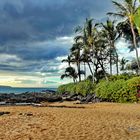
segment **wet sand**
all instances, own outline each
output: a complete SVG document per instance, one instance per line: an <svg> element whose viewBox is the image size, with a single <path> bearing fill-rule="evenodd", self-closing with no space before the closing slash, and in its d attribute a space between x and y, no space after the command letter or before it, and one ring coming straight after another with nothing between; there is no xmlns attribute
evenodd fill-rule
<svg viewBox="0 0 140 140"><path fill-rule="evenodd" d="M34 107L30 106L20 107L0 107L0 111L10 111L10 114L7 114L0 116L0 140L140 140L140 104L122 104L104 103L84 105L77 105L70 103L56 103L50 105L56 107Z"/></svg>

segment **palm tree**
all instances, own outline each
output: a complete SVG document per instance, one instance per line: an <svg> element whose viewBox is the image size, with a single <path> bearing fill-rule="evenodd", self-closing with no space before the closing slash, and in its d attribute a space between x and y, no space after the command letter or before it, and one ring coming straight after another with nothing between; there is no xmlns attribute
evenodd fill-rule
<svg viewBox="0 0 140 140"><path fill-rule="evenodd" d="M94 24L93 26L93 19L86 19L86 21L84 27L85 28L81 28L80 26L80 32L81 32L84 34L77 37L76 36L76 40L82 40L83 42L83 46L87 49L89 50L89 54L90 54L92 58L92 62L93 66L92 71L93 83L94 81L94 70L95 72L94 67L95 57L94 59L95 54L94 50L95 48L94 41L96 37L96 30L97 32L96 28L97 24ZM79 32L79 29L78 30Z"/></svg>
<svg viewBox="0 0 140 140"><path fill-rule="evenodd" d="M76 63L78 73L79 81L81 81L81 71L80 66L81 58L81 54L80 53L82 44L79 42L75 42L77 43L74 43L71 49L72 62L75 63Z"/></svg>
<svg viewBox="0 0 140 140"><path fill-rule="evenodd" d="M95 49L94 41L96 37L95 35L96 33L96 23L94 26L92 22L93 22L93 19L86 19L85 28L85 34L86 38L85 45L91 50L93 65L93 71L92 78L94 83L95 78L94 75L95 69L94 69L95 55L94 49Z"/></svg>
<svg viewBox="0 0 140 140"><path fill-rule="evenodd" d="M85 24L84 27L78 26L75 31L75 32L79 34L75 37L75 41L76 43L79 42L81 43L82 52L81 56L81 60L84 64L85 73L86 75L86 62L88 66L92 76L93 76L93 71L90 63L92 63L91 53L90 49L91 51L91 47L89 47L88 38L86 26L87 26L85 22ZM87 19L86 20L87 22Z"/></svg>
<svg viewBox="0 0 140 140"><path fill-rule="evenodd" d="M128 47L130 51L130 52L135 50L133 43L133 36L130 25L129 25L128 21L124 21L126 22L122 22L118 23L117 27L116 27L120 36L124 37L124 38L131 43L129 43L130 45ZM134 27L135 35L136 35L136 39L137 47L139 42L139 38L138 29L137 31L136 27Z"/></svg>
<svg viewBox="0 0 140 140"><path fill-rule="evenodd" d="M61 74L61 79L68 78L68 77L73 79L74 84L75 83L77 78L77 74L74 68L72 67L67 67L64 74L62 76Z"/></svg>
<svg viewBox="0 0 140 140"><path fill-rule="evenodd" d="M79 35L75 37L75 41L78 42L80 42L82 44L82 48L81 61L85 63L83 64L87 63L88 66L92 76L92 80L93 78L95 81L96 74L99 68L100 70L100 67L103 71L106 78L107 79L108 79L106 74L104 65L104 61L106 61L106 52L104 50L106 49L105 45L103 45L105 41L104 38L100 32L97 27L98 24L94 24L93 26L92 21L94 20L90 19L86 19L86 22L83 28L79 26L77 27L76 32L78 31L80 33ZM92 62L93 68L92 68L90 64L91 64ZM103 57L100 56L102 55Z"/></svg>
<svg viewBox="0 0 140 140"><path fill-rule="evenodd" d="M62 62L67 62L70 68L71 61L72 63L71 57L72 56L68 55L67 59L63 59Z"/></svg>
<svg viewBox="0 0 140 140"><path fill-rule="evenodd" d="M82 53L81 58L81 62L83 62L84 66L84 76L86 80L86 73L87 75L86 68L86 62L87 62L86 58L86 54L84 53Z"/></svg>
<svg viewBox="0 0 140 140"><path fill-rule="evenodd" d="M133 42L133 45L136 52L136 56L138 68L140 71L140 66L138 56L138 52L136 40L136 36L134 28L135 27L134 20L134 16L136 13L138 8L137 1L138 0L124 0L123 3L115 2L117 1L112 1L116 8L116 10L119 12L113 13L114 12L109 12L108 15L111 15L123 18L126 22L127 20L131 29Z"/></svg>
<svg viewBox="0 0 140 140"><path fill-rule="evenodd" d="M103 36L105 37L107 41L107 45L109 46L109 50L110 60L109 59L110 67L110 75L112 75L112 67L113 59L115 60L116 66L117 74L119 73L118 62L118 55L116 47L115 48L115 43L119 36L118 35L117 29L116 29L115 25L115 21L112 21L108 19L105 24L101 23L101 24L103 28L102 33L103 31ZM115 54L115 58L114 56Z"/></svg>
<svg viewBox="0 0 140 140"><path fill-rule="evenodd" d="M105 79L108 81L108 79L106 71L106 67L108 55L108 50L107 50L108 48L106 43L108 42L103 35L102 29L101 31L98 31L98 36L95 41L94 43L95 45L96 46L94 52L95 50L95 56L96 60L95 67L96 65L95 69L96 68L95 72L95 76L98 82L98 74L96 74L100 71L102 71L104 74Z"/></svg>
<svg viewBox="0 0 140 140"><path fill-rule="evenodd" d="M124 71L125 70L125 66L128 61L129 60L127 60L123 57L120 61L121 69L119 70Z"/></svg>
<svg viewBox="0 0 140 140"><path fill-rule="evenodd" d="M86 48L85 46L83 49L83 51L81 55L81 62L85 63L84 64L85 80L86 78L86 73L87 75L86 68L86 63L90 71L91 75L93 75L93 72L90 64L92 61L90 57L89 52Z"/></svg>

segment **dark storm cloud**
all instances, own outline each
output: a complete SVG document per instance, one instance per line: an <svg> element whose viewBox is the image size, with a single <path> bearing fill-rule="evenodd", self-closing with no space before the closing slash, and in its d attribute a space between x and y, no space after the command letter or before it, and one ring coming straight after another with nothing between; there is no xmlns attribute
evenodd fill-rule
<svg viewBox="0 0 140 140"><path fill-rule="evenodd" d="M0 64L0 70L19 71L33 71L37 70L51 72L57 72L57 69L46 68L42 68L45 63L47 65L47 61L53 61L55 64L55 58L59 56L63 56L68 54L68 50L71 44L69 43L64 43L55 39L64 36L71 36L74 31L74 28L78 25L82 25L86 17L92 17L98 20L103 20L107 11L111 10L111 1L109 0L56 0L1 0L0 3L0 54L14 55L20 58L20 62L15 62L15 64L8 64L10 60L4 63ZM44 42L46 41L50 42L43 45L37 42Z"/></svg>
<svg viewBox="0 0 140 140"><path fill-rule="evenodd" d="M54 38L57 36L62 36L71 34L73 31L74 27L83 22L86 17L90 17L92 16L99 19L99 18L103 18L108 9L110 9L111 4L110 0L104 0L106 1L100 0L60 0L56 2L55 0L21 0L13 0L13 3L11 0L7 0L4 2L0 2L0 4L3 3L1 8L0 11L1 14L0 19L0 40L2 41L17 40L25 40L40 39L38 40L49 38ZM21 1L19 2L16 1Z"/></svg>
<svg viewBox="0 0 140 140"><path fill-rule="evenodd" d="M3 46L3 49L1 46L0 53L4 53L2 52L13 55L16 54L16 56L20 57L23 60L36 61L47 60L45 61L55 59L56 57L66 55L68 52L67 48L62 46L61 47L56 45L56 46L52 44L52 45L44 47L40 46L39 47L33 46L35 47L31 46L33 47L25 46L11 46L9 47Z"/></svg>

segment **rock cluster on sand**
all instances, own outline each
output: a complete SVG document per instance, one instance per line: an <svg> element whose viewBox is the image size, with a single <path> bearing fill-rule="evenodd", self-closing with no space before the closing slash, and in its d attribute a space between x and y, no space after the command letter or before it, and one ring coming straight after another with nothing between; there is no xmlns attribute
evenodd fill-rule
<svg viewBox="0 0 140 140"><path fill-rule="evenodd" d="M26 92L28 93L16 94L0 94L0 105L6 105L4 104L9 105L7 104L11 105L15 105L13 104L20 105L29 105L33 103L40 104L42 102L55 102L72 101L77 101L77 100L81 102L79 103L87 103L91 102L94 103L103 101L99 98L95 96L97 95L93 94L94 95L89 94L85 96L83 96L80 94L71 94L73 95L66 93L59 95L57 93L53 92L34 93L32 92L30 93Z"/></svg>
<svg viewBox="0 0 140 140"><path fill-rule="evenodd" d="M81 104L82 103L91 103L89 102L94 103L100 102L103 100L99 98L95 95L97 94L88 94L85 96L84 96L80 94L75 94L69 95L68 93L64 93L63 95L62 93L62 99L65 101L74 101L79 100Z"/></svg>
<svg viewBox="0 0 140 140"><path fill-rule="evenodd" d="M30 93L26 92L28 93L16 94L0 94L0 105L4 105L7 104L11 105L15 104L20 105L18 104L25 105L27 104L30 105L30 103L34 103L38 104L36 103L47 102L45 101L50 102L54 102L61 101L62 99L61 97L55 94L49 93L34 93L32 92Z"/></svg>

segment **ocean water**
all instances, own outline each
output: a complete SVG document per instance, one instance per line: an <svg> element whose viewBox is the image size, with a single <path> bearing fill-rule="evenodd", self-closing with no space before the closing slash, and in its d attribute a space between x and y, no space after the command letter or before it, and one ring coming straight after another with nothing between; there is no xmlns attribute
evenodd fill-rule
<svg viewBox="0 0 140 140"><path fill-rule="evenodd" d="M40 92L44 90L51 90L55 91L58 89L56 88L24 88L10 87L5 87L7 88L3 87L0 87L0 93L13 93L18 94L28 92Z"/></svg>

